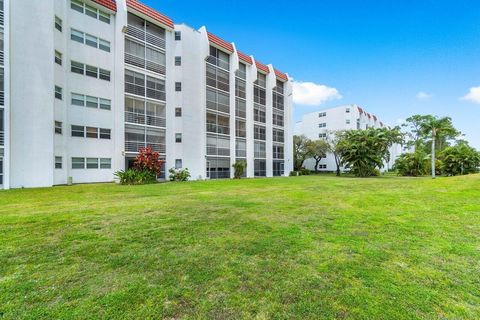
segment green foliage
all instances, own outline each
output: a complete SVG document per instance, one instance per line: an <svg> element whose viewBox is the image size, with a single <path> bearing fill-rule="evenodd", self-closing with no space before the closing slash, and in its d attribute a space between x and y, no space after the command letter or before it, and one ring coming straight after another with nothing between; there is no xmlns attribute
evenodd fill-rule
<svg viewBox="0 0 480 320"><path fill-rule="evenodd" d="M346 131L343 139L339 145L339 150L342 162L345 166L349 167L351 172L358 177L368 177L378 175L378 169L383 167L384 161L388 161L390 157L389 149L393 143L402 143L402 135L398 128L391 129L387 128L370 128L365 130L354 130Z"/></svg>
<svg viewBox="0 0 480 320"><path fill-rule="evenodd" d="M394 167L398 174L404 176L420 176L424 175L428 173L429 158L427 154L425 154L422 150L418 150L415 152L409 153L405 153L398 157L395 162Z"/></svg>
<svg viewBox="0 0 480 320"><path fill-rule="evenodd" d="M454 146L448 147L444 149L440 155L442 162L442 170L445 175L451 176L467 174L477 172L480 166L480 153L465 143L461 143Z"/></svg>
<svg viewBox="0 0 480 320"><path fill-rule="evenodd" d="M172 168L168 170L170 174L169 177L170 181L188 181L188 180L191 176L188 170L188 168L182 169L178 169Z"/></svg>
<svg viewBox="0 0 480 320"><path fill-rule="evenodd" d="M325 141L327 145L327 152L329 152L332 154L336 164L336 175L340 177L340 172L341 160L340 155L342 143L345 137L345 131L341 130L337 130L339 131L328 131L327 134Z"/></svg>
<svg viewBox="0 0 480 320"><path fill-rule="evenodd" d="M150 183L156 183L156 175L154 172L147 170L129 169L125 171L118 171L113 174L119 178L120 184L125 185L138 185Z"/></svg>
<svg viewBox="0 0 480 320"><path fill-rule="evenodd" d="M318 172L318 166L321 160L321 159L325 157L329 149L328 143L324 140L318 140L310 141L307 145L307 154L312 157L315 161L315 165L314 168L315 172Z"/></svg>
<svg viewBox="0 0 480 320"><path fill-rule="evenodd" d="M312 141L305 136L303 135L297 136L299 135L295 135L293 138L294 165L294 171L298 171L302 168L303 164L306 159L311 157L311 150L310 146Z"/></svg>
<svg viewBox="0 0 480 320"><path fill-rule="evenodd" d="M310 175L311 172L309 172L311 171L305 168L301 168L300 171L300 175L304 176L306 175Z"/></svg>
<svg viewBox="0 0 480 320"><path fill-rule="evenodd" d="M236 161L232 166L234 169L234 178L236 179L240 179L243 175L247 166L247 162L244 160L236 160Z"/></svg>

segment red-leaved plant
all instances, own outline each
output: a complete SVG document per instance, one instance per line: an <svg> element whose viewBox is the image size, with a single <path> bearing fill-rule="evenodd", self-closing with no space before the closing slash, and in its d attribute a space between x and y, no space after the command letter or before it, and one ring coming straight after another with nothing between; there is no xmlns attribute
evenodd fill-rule
<svg viewBox="0 0 480 320"><path fill-rule="evenodd" d="M139 171L149 171L159 176L163 163L164 165L165 161L159 158L159 153L152 150L151 146L146 146L148 147L139 149L139 153L136 157L134 163L134 168Z"/></svg>

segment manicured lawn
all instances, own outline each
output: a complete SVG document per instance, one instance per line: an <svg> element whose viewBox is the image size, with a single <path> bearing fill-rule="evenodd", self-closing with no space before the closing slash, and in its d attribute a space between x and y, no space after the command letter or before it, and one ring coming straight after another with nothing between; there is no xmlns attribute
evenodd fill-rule
<svg viewBox="0 0 480 320"><path fill-rule="evenodd" d="M123 186L104 184L0 192L0 319L88 319L92 318L153 319L305 318L372 319L480 319L480 175L461 177L432 179L387 177L371 179L339 178L328 176L174 183L140 186Z"/></svg>

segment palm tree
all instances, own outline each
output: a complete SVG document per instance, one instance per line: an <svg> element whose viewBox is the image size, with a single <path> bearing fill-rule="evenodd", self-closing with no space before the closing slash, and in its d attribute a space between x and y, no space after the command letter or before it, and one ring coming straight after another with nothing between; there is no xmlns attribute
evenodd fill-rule
<svg viewBox="0 0 480 320"><path fill-rule="evenodd" d="M459 135L459 133L453 126L451 117L446 117L440 118L433 116L427 116L424 120L420 125L421 131L425 136L431 136L431 171L432 179L435 179L436 167L435 169L436 155L435 156L437 139L441 137L445 137L452 138Z"/></svg>

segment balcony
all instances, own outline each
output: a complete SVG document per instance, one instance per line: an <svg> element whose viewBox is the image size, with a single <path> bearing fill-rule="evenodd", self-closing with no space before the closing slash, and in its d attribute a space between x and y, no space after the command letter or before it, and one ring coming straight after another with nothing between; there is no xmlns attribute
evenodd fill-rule
<svg viewBox="0 0 480 320"><path fill-rule="evenodd" d="M143 29L136 27L132 25L128 25L126 34L134 38L138 39L155 46L162 49L165 49L165 39L163 39L157 35L148 32Z"/></svg>
<svg viewBox="0 0 480 320"><path fill-rule="evenodd" d="M246 72L241 70L236 70L235 73L236 77L243 79L246 79Z"/></svg>
<svg viewBox="0 0 480 320"><path fill-rule="evenodd" d="M5 135L4 131L0 131L0 146L4 146L5 140Z"/></svg>
<svg viewBox="0 0 480 320"><path fill-rule="evenodd" d="M218 147L215 145L207 145L207 155L214 156L230 156L230 149L228 148L222 148Z"/></svg>
<svg viewBox="0 0 480 320"><path fill-rule="evenodd" d="M130 53L125 52L125 63L145 69L154 72L164 75L165 75L166 71L166 67L160 64L149 60L147 60L143 57L137 56Z"/></svg>
<svg viewBox="0 0 480 320"><path fill-rule="evenodd" d="M165 128L166 126L166 119L163 117L148 115L141 113L137 113L125 111L125 122L146 125Z"/></svg>
<svg viewBox="0 0 480 320"><path fill-rule="evenodd" d="M223 69L227 71L229 71L229 62L224 61L219 59L216 57L209 55L206 59L207 62L218 67Z"/></svg>
<svg viewBox="0 0 480 320"><path fill-rule="evenodd" d="M157 143L147 143L143 141L125 141L125 152L137 153L142 148L146 148L144 147L149 146L153 149L152 150L161 154L165 154L166 150L165 144Z"/></svg>
<svg viewBox="0 0 480 320"><path fill-rule="evenodd" d="M220 134L229 135L230 133L229 127L227 126L217 124L213 123L208 123L207 122L206 127L207 132L212 133L216 133Z"/></svg>
<svg viewBox="0 0 480 320"><path fill-rule="evenodd" d="M4 11L2 10L0 10L0 25L3 26L4 24Z"/></svg>

